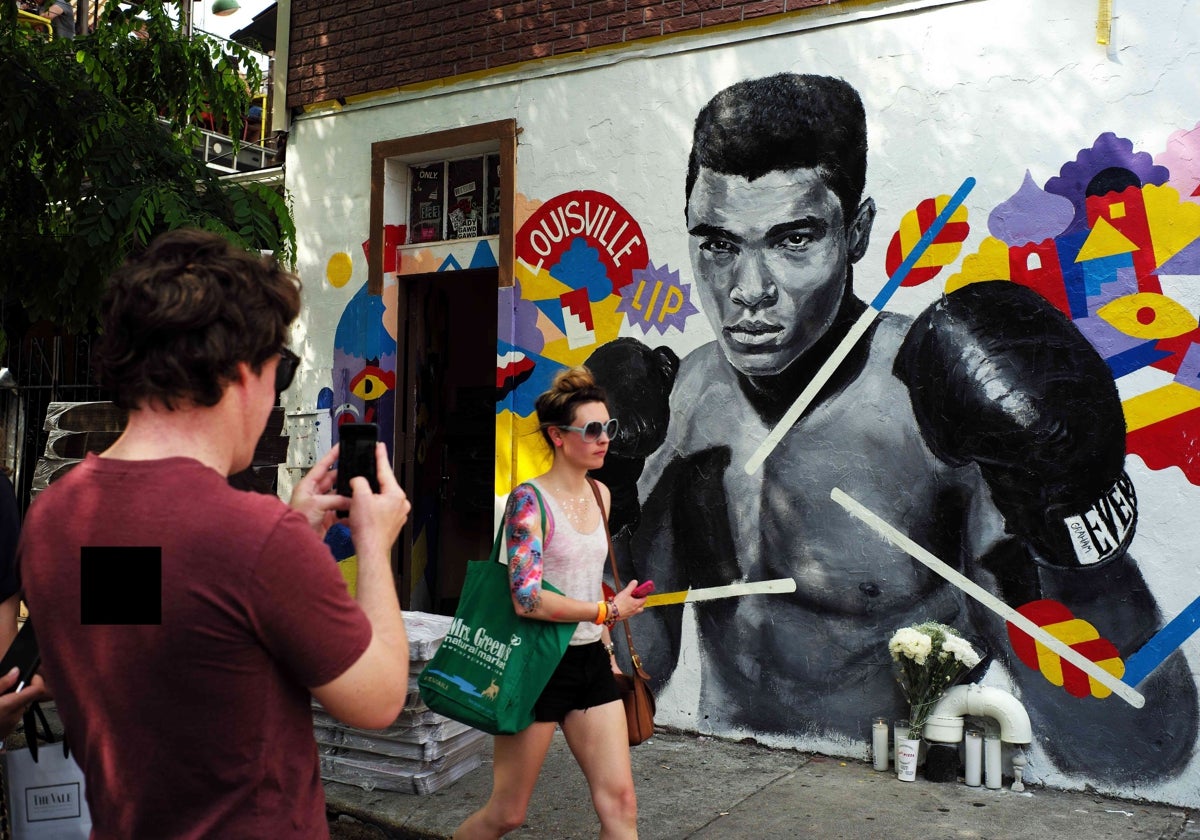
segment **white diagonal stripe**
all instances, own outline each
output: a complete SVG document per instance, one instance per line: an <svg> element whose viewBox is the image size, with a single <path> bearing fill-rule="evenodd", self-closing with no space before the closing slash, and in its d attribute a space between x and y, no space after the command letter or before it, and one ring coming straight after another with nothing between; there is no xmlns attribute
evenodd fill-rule
<svg viewBox="0 0 1200 840"><path fill-rule="evenodd" d="M849 353L881 312L868 306L817 372L792 405L751 456L744 467L746 474L753 475L807 408L821 388L825 385Z"/></svg>

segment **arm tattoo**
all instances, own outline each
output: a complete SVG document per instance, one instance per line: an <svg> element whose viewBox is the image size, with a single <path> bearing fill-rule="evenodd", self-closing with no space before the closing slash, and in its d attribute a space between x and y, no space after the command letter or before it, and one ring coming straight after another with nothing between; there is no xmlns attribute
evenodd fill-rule
<svg viewBox="0 0 1200 840"><path fill-rule="evenodd" d="M509 564L510 587L515 601L521 606L526 614L535 611L541 605L541 589L543 576L541 518L538 502L533 490L525 485L521 485L511 494L506 513L506 542Z"/></svg>

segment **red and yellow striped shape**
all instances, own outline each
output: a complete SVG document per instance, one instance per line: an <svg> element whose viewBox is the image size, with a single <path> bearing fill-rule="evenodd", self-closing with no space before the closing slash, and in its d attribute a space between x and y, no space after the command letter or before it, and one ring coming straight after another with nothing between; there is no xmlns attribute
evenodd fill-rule
<svg viewBox="0 0 1200 840"><path fill-rule="evenodd" d="M915 263L901 284L906 287L918 285L927 281L939 273L942 268L957 259L964 241L970 231L967 208L960 206L954 212L930 245ZM885 269L889 277L893 275L901 264L951 200L950 196L943 195L936 198L928 198L919 203L916 208L906 213L891 240L885 256Z"/></svg>
<svg viewBox="0 0 1200 840"><path fill-rule="evenodd" d="M1017 611L1047 632L1115 677L1123 677L1125 665L1114 645L1100 634L1089 622L1075 617L1067 607L1056 601L1044 599L1021 606ZM1060 657L1009 622L1007 626L1014 652L1025 665L1041 672L1051 684L1063 687L1071 696L1104 698L1111 695L1112 691L1069 663L1064 663Z"/></svg>

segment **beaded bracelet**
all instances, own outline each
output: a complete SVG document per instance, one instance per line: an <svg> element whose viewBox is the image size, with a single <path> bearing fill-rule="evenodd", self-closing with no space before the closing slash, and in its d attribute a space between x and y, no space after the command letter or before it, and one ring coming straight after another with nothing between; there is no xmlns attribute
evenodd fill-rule
<svg viewBox="0 0 1200 840"><path fill-rule="evenodd" d="M606 603L607 607L607 614L604 623L611 629L620 618L619 610L613 599L608 599Z"/></svg>
<svg viewBox="0 0 1200 840"><path fill-rule="evenodd" d="M592 622L597 625L607 624L609 612L609 604L604 601L600 601L598 604L597 618Z"/></svg>

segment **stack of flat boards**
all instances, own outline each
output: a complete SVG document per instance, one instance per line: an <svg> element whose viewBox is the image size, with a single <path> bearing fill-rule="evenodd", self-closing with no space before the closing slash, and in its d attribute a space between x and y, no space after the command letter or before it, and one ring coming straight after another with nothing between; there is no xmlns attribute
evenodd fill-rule
<svg viewBox="0 0 1200 840"><path fill-rule="evenodd" d="M409 685L405 708L392 726L380 731L363 730L341 724L313 701L314 729L320 755L322 779L359 786L364 789L423 795L434 793L480 765L488 736L483 732L433 712L422 703L417 687L417 679L426 663L432 658L452 622L452 617L418 612L405 612L404 617L410 648Z"/></svg>

